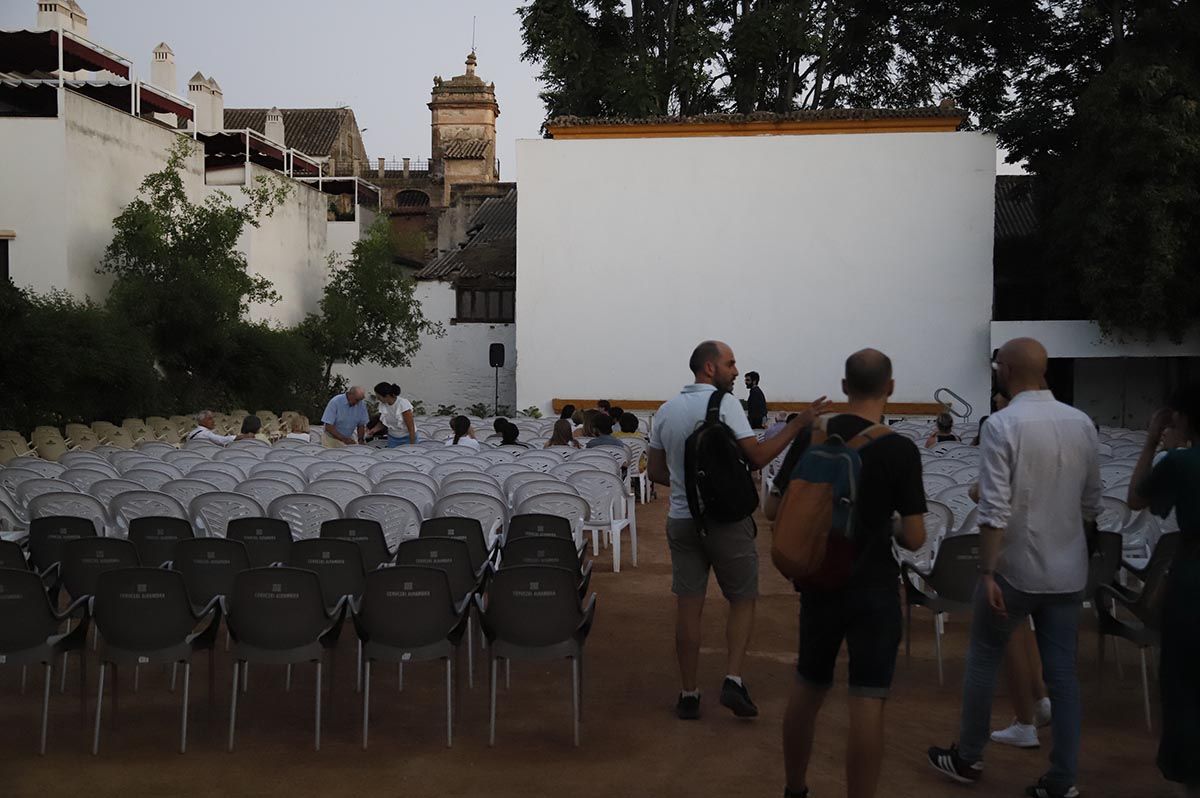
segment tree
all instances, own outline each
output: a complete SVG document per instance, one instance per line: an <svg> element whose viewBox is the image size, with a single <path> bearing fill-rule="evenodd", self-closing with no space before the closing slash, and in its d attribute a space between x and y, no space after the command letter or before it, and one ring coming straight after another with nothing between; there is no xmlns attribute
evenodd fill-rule
<svg viewBox="0 0 1200 798"><path fill-rule="evenodd" d="M354 246L349 260L330 256L330 276L320 303L320 314L311 314L302 322L300 330L324 365L325 382L329 383L334 363L356 364L369 360L388 367L407 366L420 347L421 335L443 336L442 324L426 319L414 292L415 283L394 264L389 219L381 215Z"/></svg>
<svg viewBox="0 0 1200 798"><path fill-rule="evenodd" d="M182 174L194 144L182 135L169 151L165 167L143 179L138 195L113 221L114 235L99 270L117 277L106 304L149 334L159 363L171 382L201 402L208 388L218 383L214 370L221 361L236 356L233 335L252 303L273 303L279 298L266 278L249 271L245 255L235 247L246 226L258 226L287 196L292 188L283 178L259 176L253 185L243 188L244 200L239 204L223 191L210 192L199 204L188 197Z"/></svg>
<svg viewBox="0 0 1200 798"><path fill-rule="evenodd" d="M1195 4L1143 3L1120 34L1112 58L1082 92L1060 140L1067 143L1061 157L1041 159L1044 176L1044 201L1051 259L1063 262L1077 282L1084 306L1106 331L1151 335L1163 332L1176 341L1200 316L1200 57L1200 12Z"/></svg>

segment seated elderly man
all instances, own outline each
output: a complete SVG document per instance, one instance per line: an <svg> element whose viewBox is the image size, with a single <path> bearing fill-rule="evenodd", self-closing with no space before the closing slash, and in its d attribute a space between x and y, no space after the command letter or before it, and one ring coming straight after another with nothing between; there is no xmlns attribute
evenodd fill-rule
<svg viewBox="0 0 1200 798"><path fill-rule="evenodd" d="M253 434L223 435L214 431L216 421L212 410L202 410L195 415L197 427L185 436L185 441L205 441L224 446L236 440L255 437Z"/></svg>
<svg viewBox="0 0 1200 798"><path fill-rule="evenodd" d="M332 397L326 407L321 420L324 426L324 445L329 448L363 443L369 421L364 389L358 386L352 386L344 393Z"/></svg>

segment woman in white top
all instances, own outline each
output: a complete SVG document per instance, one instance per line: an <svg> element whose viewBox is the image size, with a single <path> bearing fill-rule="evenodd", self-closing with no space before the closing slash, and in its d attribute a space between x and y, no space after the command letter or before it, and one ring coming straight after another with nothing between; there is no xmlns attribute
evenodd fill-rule
<svg viewBox="0 0 1200 798"><path fill-rule="evenodd" d="M382 381L373 388L379 403L379 422L366 432L368 437L386 428L388 436L386 448L395 448L402 445L416 444L417 440L412 403L400 396L400 386Z"/></svg>
<svg viewBox="0 0 1200 798"><path fill-rule="evenodd" d="M292 418L290 425L290 430L285 436L286 439L307 442L313 442L308 418L304 416L296 416Z"/></svg>
<svg viewBox="0 0 1200 798"><path fill-rule="evenodd" d="M455 417L451 422L451 427L454 433L453 438L447 439L444 445L448 446L455 445L465 446L474 450L480 450L480 443L474 438L474 432L471 428L470 420L465 416L460 415Z"/></svg>

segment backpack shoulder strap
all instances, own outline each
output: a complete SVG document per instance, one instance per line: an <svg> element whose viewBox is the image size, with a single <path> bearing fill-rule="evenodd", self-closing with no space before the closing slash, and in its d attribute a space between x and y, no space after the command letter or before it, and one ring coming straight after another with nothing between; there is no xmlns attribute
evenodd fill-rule
<svg viewBox="0 0 1200 798"><path fill-rule="evenodd" d="M717 389L711 395L707 405L705 422L709 424L715 423L720 420L720 412L722 401L727 392Z"/></svg>
<svg viewBox="0 0 1200 798"><path fill-rule="evenodd" d="M862 431L848 442L847 447L858 450L875 441L888 436L894 434L894 430L889 426L882 424L875 424Z"/></svg>
<svg viewBox="0 0 1200 798"><path fill-rule="evenodd" d="M827 425L828 421L832 416L828 415L818 416L811 428L809 446L818 446L824 444L827 440L829 436Z"/></svg>

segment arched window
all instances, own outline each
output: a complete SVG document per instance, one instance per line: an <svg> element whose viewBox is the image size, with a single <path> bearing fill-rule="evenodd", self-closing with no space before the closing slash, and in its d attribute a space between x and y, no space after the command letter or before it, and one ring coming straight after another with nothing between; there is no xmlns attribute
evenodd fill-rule
<svg viewBox="0 0 1200 798"><path fill-rule="evenodd" d="M395 198L396 206L402 208L415 208L428 207L430 204L430 197L425 193L418 190L405 190L397 193Z"/></svg>

